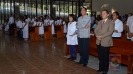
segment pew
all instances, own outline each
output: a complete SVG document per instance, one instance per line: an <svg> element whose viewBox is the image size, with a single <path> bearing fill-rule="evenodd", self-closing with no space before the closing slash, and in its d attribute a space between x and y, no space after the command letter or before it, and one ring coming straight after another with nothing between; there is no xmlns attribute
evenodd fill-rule
<svg viewBox="0 0 133 74"><path fill-rule="evenodd" d="M128 67L127 71L128 73L126 74L133 74L133 42L129 41L127 41L127 40L123 38L119 40L117 39L113 39L114 46L112 48L111 46L110 53L111 54L120 54L121 56L121 64L123 64L127 66ZM88 53L91 55L95 56L96 58L98 56L96 42L96 38L93 36L91 36L90 43L90 49ZM69 48L66 44L66 55L69 55ZM80 51L78 49L75 50ZM76 46L77 48L79 47L77 46ZM123 36L125 36L124 34Z"/></svg>
<svg viewBox="0 0 133 74"><path fill-rule="evenodd" d="M38 26L32 27L31 26L29 27L30 39L32 41L38 41L42 39L39 37L39 33L38 30L39 32L39 27Z"/></svg>
<svg viewBox="0 0 133 74"><path fill-rule="evenodd" d="M54 26L55 28L55 33L57 34L57 38L64 38L64 25L56 25Z"/></svg>
<svg viewBox="0 0 133 74"><path fill-rule="evenodd" d="M49 26L44 26L44 40L53 39L52 32L52 25L47 25Z"/></svg>

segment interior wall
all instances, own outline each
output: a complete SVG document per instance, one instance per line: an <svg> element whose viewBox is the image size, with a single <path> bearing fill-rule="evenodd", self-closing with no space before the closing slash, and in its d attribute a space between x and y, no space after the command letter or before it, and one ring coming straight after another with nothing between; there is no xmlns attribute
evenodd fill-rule
<svg viewBox="0 0 133 74"><path fill-rule="evenodd" d="M110 11L111 14L113 11L118 11L121 16L125 14L131 13L132 11L133 4L133 0L92 0L92 11L96 11L96 14L99 15L103 9L106 9Z"/></svg>

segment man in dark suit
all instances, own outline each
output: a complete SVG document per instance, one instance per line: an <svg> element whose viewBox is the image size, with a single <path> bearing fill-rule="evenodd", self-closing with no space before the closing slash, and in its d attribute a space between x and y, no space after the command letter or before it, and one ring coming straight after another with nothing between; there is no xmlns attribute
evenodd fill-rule
<svg viewBox="0 0 133 74"><path fill-rule="evenodd" d="M102 74L107 74L109 67L109 55L110 47L114 46L113 45L112 34L114 30L114 22L112 20L108 19L109 15L109 11L107 10L103 10L102 13L102 20L98 22L98 26L96 27L94 31L97 39L96 41L98 52L99 64L99 68L98 72L102 72Z"/></svg>

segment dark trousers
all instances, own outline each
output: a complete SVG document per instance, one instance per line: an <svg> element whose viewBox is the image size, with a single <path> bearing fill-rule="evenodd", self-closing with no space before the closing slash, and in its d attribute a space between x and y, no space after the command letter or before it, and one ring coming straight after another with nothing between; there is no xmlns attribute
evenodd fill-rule
<svg viewBox="0 0 133 74"><path fill-rule="evenodd" d="M76 58L76 46L74 45L69 45L70 49L70 57Z"/></svg>
<svg viewBox="0 0 133 74"><path fill-rule="evenodd" d="M89 53L90 42L90 38L78 38L79 49L80 57L80 61L79 62L86 65L88 64L89 56L88 52Z"/></svg>
<svg viewBox="0 0 133 74"><path fill-rule="evenodd" d="M99 66L99 71L101 71L107 73L109 68L109 53L110 47L104 47L100 45L102 44L98 45L97 46L98 52Z"/></svg>
<svg viewBox="0 0 133 74"><path fill-rule="evenodd" d="M12 23L10 26L9 24L9 35L14 35L14 30L15 32L14 27Z"/></svg>
<svg viewBox="0 0 133 74"><path fill-rule="evenodd" d="M23 32L21 28L20 28L17 35L19 37L17 38L23 39Z"/></svg>

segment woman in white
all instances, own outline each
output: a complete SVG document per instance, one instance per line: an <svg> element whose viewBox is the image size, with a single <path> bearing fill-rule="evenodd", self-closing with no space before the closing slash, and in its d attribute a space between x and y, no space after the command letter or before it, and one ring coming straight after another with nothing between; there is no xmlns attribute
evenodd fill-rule
<svg viewBox="0 0 133 74"><path fill-rule="evenodd" d="M121 39L122 34L123 30L123 22L122 21L118 19L119 15L119 13L118 12L114 12L112 16L113 18L114 23L115 21L115 29L113 34L112 37L116 39Z"/></svg>
<svg viewBox="0 0 133 74"><path fill-rule="evenodd" d="M48 26L49 24L48 25L49 19L48 15L46 15L44 20L45 26Z"/></svg>
<svg viewBox="0 0 133 74"><path fill-rule="evenodd" d="M44 36L44 31L43 20L41 18L39 21L39 26L38 24L39 28L39 34L42 40L42 38L43 34Z"/></svg>
<svg viewBox="0 0 133 74"><path fill-rule="evenodd" d="M37 26L37 19L35 19L32 24L33 28L35 26Z"/></svg>
<svg viewBox="0 0 133 74"><path fill-rule="evenodd" d="M27 16L24 16L25 20L23 23L23 35L24 41L28 41L29 35L28 30L29 26L28 25L28 21Z"/></svg>
<svg viewBox="0 0 133 74"><path fill-rule="evenodd" d="M52 18L51 16L49 22L52 27L52 35L56 34L55 33L54 26L54 20Z"/></svg>
<svg viewBox="0 0 133 74"><path fill-rule="evenodd" d="M76 32L76 25L77 21L76 23L74 14L70 14L69 17L68 30L66 37L67 35L67 45L69 45L70 49L70 58L67 59L71 60L76 60L76 45L78 45L77 37Z"/></svg>

